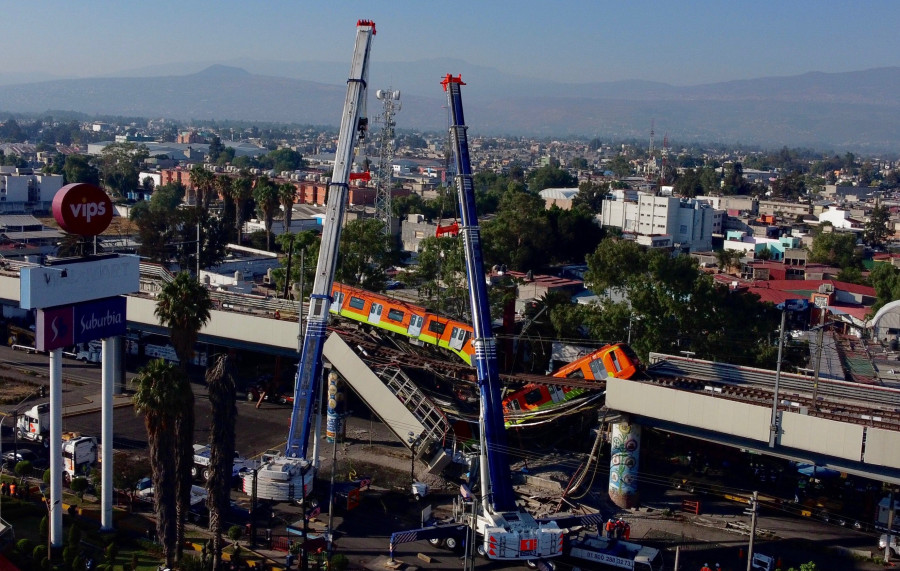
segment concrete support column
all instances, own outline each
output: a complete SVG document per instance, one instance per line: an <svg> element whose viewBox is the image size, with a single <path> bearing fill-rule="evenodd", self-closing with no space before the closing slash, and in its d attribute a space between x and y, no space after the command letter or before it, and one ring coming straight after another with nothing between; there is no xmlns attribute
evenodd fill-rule
<svg viewBox="0 0 900 571"><path fill-rule="evenodd" d="M101 400L102 407L101 450L101 531L112 531L114 527L113 520L113 399L118 370L119 360L120 337L102 338L102 377Z"/></svg>
<svg viewBox="0 0 900 571"><path fill-rule="evenodd" d="M610 470L608 492L611 500L619 507L625 509L637 507L639 503L637 480L639 467L640 441L641 428L639 424L633 423L626 417L622 421L612 426Z"/></svg>
<svg viewBox="0 0 900 571"><path fill-rule="evenodd" d="M50 429L49 433L50 443L50 497L49 501L50 543L53 550L62 549L64 542L63 530L62 491L62 475L64 470L62 455L62 348L50 350Z"/></svg>

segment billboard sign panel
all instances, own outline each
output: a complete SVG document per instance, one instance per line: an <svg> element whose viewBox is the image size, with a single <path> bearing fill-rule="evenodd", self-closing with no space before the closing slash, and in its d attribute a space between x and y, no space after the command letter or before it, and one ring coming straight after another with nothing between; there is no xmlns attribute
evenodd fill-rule
<svg viewBox="0 0 900 571"><path fill-rule="evenodd" d="M95 185L87 183L73 183L63 187L56 193L52 202L52 210L55 220L63 230L71 234L86 236L97 236L107 229L111 222L113 215L113 206L110 198L102 189Z"/></svg>
<svg viewBox="0 0 900 571"><path fill-rule="evenodd" d="M138 256L128 255L116 255L106 257L100 256L68 260L49 266L23 267L20 271L20 307L24 309L39 309L68 305L136 292L139 290L140 269Z"/></svg>
<svg viewBox="0 0 900 571"><path fill-rule="evenodd" d="M35 343L38 350L47 351L103 338L126 335L126 299L120 296L64 307L56 307L37 311Z"/></svg>

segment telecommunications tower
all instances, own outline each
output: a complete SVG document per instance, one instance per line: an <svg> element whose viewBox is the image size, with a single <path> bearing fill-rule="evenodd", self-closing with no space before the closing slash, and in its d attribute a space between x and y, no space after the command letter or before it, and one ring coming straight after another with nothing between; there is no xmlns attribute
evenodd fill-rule
<svg viewBox="0 0 900 571"><path fill-rule="evenodd" d="M401 109L400 90L376 90L376 97L383 102L383 110L381 118L382 127L379 139L380 154L375 189L375 217L384 222L384 232L389 235L392 231L392 215L391 194L393 162L395 149L394 114Z"/></svg>

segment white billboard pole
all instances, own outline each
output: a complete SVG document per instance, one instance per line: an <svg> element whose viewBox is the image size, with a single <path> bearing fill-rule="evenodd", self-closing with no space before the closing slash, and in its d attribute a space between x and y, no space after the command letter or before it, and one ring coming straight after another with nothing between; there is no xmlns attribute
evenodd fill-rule
<svg viewBox="0 0 900 571"><path fill-rule="evenodd" d="M62 349L58 348L50 351L50 454L50 497L49 502L51 541L51 549L62 549L64 543L62 513L62 475L63 471L62 446Z"/></svg>

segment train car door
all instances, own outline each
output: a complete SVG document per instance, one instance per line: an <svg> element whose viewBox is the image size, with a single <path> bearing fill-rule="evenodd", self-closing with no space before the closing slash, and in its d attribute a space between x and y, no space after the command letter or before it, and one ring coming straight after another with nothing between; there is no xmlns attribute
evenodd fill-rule
<svg viewBox="0 0 900 571"><path fill-rule="evenodd" d="M376 302L372 302L368 318L368 322L373 324L377 324L380 322L383 309L383 305Z"/></svg>
<svg viewBox="0 0 900 571"><path fill-rule="evenodd" d="M552 402L557 403L564 401L566 394L562 387L556 386L547 386L550 398Z"/></svg>
<svg viewBox="0 0 900 571"><path fill-rule="evenodd" d="M459 351L461 350L466 340L468 335L468 331L460 327L453 327L449 344L450 348Z"/></svg>
<svg viewBox="0 0 900 571"><path fill-rule="evenodd" d="M343 302L345 297L344 292L340 291L336 291L334 294L333 304L330 307L330 311L339 314L343 308Z"/></svg>
<svg viewBox="0 0 900 571"><path fill-rule="evenodd" d="M604 358L598 358L590 362L589 366L593 375L593 380L601 380L605 379L610 376L605 367Z"/></svg>
<svg viewBox="0 0 900 571"><path fill-rule="evenodd" d="M407 336L418 338L422 330L424 322L424 317L414 314L410 314L410 320L407 332Z"/></svg>

